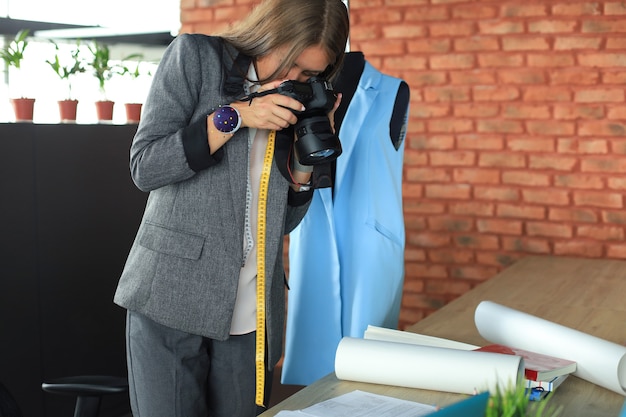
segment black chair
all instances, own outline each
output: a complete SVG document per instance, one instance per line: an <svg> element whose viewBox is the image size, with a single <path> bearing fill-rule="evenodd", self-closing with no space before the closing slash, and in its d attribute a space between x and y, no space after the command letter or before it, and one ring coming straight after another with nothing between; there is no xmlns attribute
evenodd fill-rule
<svg viewBox="0 0 626 417"><path fill-rule="evenodd" d="M56 394L67 395L76 397L76 403L74 411L74 417L97 417L99 413L102 397L106 395L121 394L128 391L128 382L126 378L112 376L94 375L85 375L83 376L75 376L65 377L49 380L42 383L42 389L47 392Z"/></svg>

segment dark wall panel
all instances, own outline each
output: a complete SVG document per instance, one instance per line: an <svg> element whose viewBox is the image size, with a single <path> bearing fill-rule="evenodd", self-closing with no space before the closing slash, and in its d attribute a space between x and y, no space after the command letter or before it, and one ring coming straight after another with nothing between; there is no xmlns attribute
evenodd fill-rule
<svg viewBox="0 0 626 417"><path fill-rule="evenodd" d="M43 379L80 374L106 374L125 375L124 321L125 311L112 303L114 290L143 211L147 195L136 189L129 176L128 151L136 126L98 125L54 125L9 124L0 126L0 221L2 225L1 248L0 277L0 380L14 393L26 416L62 417L70 415L73 405L71 399L41 393L40 383ZM112 415L127 408L127 398L109 398L104 402L105 414Z"/></svg>

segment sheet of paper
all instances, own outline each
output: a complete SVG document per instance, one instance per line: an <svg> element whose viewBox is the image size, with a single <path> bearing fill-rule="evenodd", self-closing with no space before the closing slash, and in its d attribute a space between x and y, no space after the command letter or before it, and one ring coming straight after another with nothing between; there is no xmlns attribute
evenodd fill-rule
<svg viewBox="0 0 626 417"><path fill-rule="evenodd" d="M478 392L509 388L515 384L523 373L523 362L521 357L488 352L471 351L374 340L351 338L346 337L341 340L336 351L335 366L335 373L338 379L457 393L474 394Z"/></svg>
<svg viewBox="0 0 626 417"><path fill-rule="evenodd" d="M426 346L441 347L464 350L474 350L479 348L479 346L469 344L448 339L425 335L421 334L369 325L364 333L364 339L386 341L404 343L408 343Z"/></svg>
<svg viewBox="0 0 626 417"><path fill-rule="evenodd" d="M490 301L483 301L478 306L475 312L475 324L482 337L491 342L572 360L577 362L577 370L574 375L622 395L626 395L626 347L617 344L558 324L523 312L506 307Z"/></svg>
<svg viewBox="0 0 626 417"><path fill-rule="evenodd" d="M293 411L280 411L275 417L343 417L347 416L356 417L419 417L426 416L432 413L437 409L433 406L416 402L408 401L356 390L329 400L324 401L304 409Z"/></svg>

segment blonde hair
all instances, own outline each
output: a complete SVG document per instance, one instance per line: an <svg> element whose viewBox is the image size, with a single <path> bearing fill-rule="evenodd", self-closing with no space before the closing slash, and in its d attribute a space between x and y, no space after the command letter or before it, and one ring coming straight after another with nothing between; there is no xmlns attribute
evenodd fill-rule
<svg viewBox="0 0 626 417"><path fill-rule="evenodd" d="M289 46L287 54L279 67L267 80L273 79L290 69L300 54L307 48L319 45L324 49L331 63L323 75L329 79L333 79L341 68L349 32L349 18L347 8L341 0L265 0L253 10L250 15L230 30L220 35L241 52L255 59L264 56L278 48Z"/></svg>

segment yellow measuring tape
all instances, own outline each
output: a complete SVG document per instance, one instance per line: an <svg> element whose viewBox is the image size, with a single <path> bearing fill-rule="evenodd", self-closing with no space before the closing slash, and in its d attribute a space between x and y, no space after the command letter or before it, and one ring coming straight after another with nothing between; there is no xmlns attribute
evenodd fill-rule
<svg viewBox="0 0 626 417"><path fill-rule="evenodd" d="M266 148L260 182L258 201L257 240L257 277L256 300L257 311L256 326L256 353L255 357L256 369L256 404L260 406L264 406L265 369L265 337L266 333L265 322L265 285L266 281L265 272L266 217L267 207L267 201L269 181L273 157L276 133L275 131L270 131Z"/></svg>

